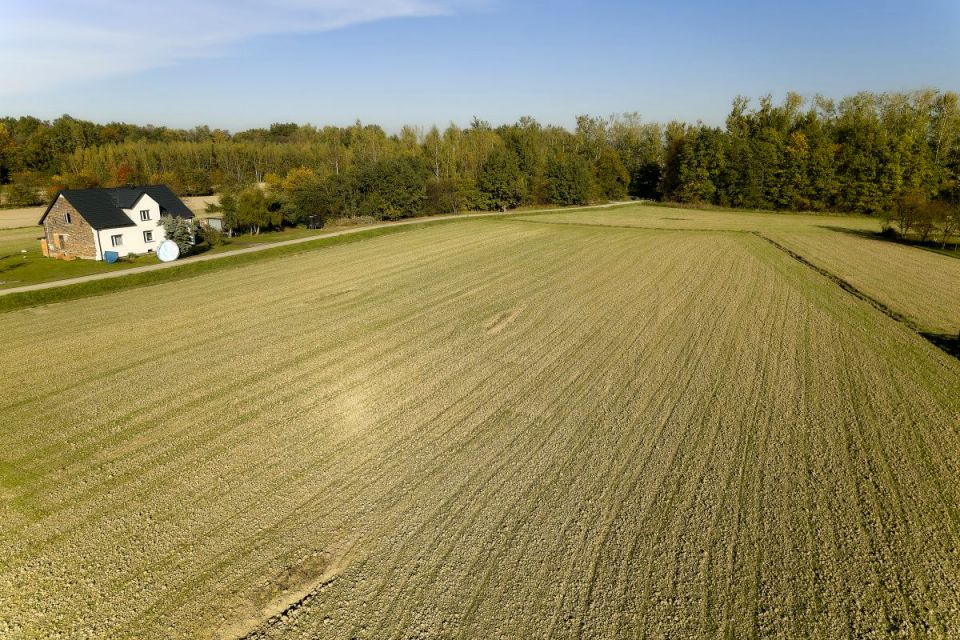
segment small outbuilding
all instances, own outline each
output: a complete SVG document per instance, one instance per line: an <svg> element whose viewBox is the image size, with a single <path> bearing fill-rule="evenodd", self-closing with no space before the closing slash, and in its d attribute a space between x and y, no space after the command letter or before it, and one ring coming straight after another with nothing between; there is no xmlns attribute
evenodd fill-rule
<svg viewBox="0 0 960 640"><path fill-rule="evenodd" d="M199 218L199 223L209 228L220 232L224 231L223 215L209 214L202 214Z"/></svg>
<svg viewBox="0 0 960 640"><path fill-rule="evenodd" d="M44 227L44 238L40 241L45 254L52 257L103 260L105 252L114 252L119 256L153 252L165 238L165 232L159 221L163 215L191 219L195 214L165 185L150 185L139 187L133 187L62 190L56 194L38 223Z"/></svg>

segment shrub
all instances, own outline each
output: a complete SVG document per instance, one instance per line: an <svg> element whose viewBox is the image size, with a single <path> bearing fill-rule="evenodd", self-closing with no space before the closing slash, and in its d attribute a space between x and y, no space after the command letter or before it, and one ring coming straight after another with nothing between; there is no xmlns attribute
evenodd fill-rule
<svg viewBox="0 0 960 640"><path fill-rule="evenodd" d="M214 247L222 245L226 241L223 233L222 232L207 225L197 225L197 240L198 244L204 244L208 247Z"/></svg>

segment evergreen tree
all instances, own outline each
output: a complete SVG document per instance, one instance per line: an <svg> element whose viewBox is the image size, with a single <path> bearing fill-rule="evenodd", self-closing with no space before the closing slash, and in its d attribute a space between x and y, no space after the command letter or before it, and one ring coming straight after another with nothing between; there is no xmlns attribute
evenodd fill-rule
<svg viewBox="0 0 960 640"><path fill-rule="evenodd" d="M192 220L168 215L163 215L159 221L159 225L165 230L165 239L170 240L176 243L182 256L188 255L194 247L196 229Z"/></svg>

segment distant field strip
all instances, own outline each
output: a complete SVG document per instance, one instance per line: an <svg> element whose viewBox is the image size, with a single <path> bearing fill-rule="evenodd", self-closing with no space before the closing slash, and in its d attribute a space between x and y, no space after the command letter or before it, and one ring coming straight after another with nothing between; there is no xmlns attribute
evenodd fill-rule
<svg viewBox="0 0 960 640"><path fill-rule="evenodd" d="M960 333L960 260L926 250L840 232L818 230L814 231L773 232L768 235L817 265L831 272L907 318L916 325L926 330L955 335Z"/></svg>
<svg viewBox="0 0 960 640"><path fill-rule="evenodd" d="M608 211L562 212L520 218L532 222L684 230L742 231L760 233L796 252L815 265L828 271L904 317L921 330L942 334L955 335L960 332L960 260L922 249L866 237L861 232L879 231L881 223L875 218L801 214L777 214L758 212L701 210L654 206L637 206Z"/></svg>
<svg viewBox="0 0 960 640"><path fill-rule="evenodd" d="M35 231L39 229L37 225L46 207L25 207L27 208L7 209L0 209L0 229L5 229L25 227L32 227Z"/></svg>
<svg viewBox="0 0 960 640"><path fill-rule="evenodd" d="M0 637L252 637L256 638L563 637L871 637L960 635L960 362L768 243L748 233L675 232L473 219L411 231L170 283L3 314L0 393Z"/></svg>
<svg viewBox="0 0 960 640"><path fill-rule="evenodd" d="M777 214L765 212L684 209L676 207L643 205L609 210L579 211L561 211L521 217L528 220L553 223L582 224L620 227L706 231L764 231L805 229L816 228L820 225L828 225L843 228L863 230L879 230L878 219L865 217L807 214Z"/></svg>

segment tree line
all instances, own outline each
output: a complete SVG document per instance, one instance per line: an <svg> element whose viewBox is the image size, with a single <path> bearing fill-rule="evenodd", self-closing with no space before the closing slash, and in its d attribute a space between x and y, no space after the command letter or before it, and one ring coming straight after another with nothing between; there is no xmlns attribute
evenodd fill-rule
<svg viewBox="0 0 960 640"><path fill-rule="evenodd" d="M955 208L960 200L960 110L957 93L929 90L906 93L861 93L836 101L821 97L807 100L790 93L778 104L769 96L754 101L737 97L723 127L674 122L664 124L643 121L636 113L608 117L579 116L573 131L527 118L497 127L476 118L468 127L450 125L446 129L407 127L390 136L379 126L359 123L346 127L318 127L285 123L234 133L202 126L187 130L113 123L101 125L64 116L49 122L30 117L0 119L0 177L8 204L29 204L60 188L165 183L182 195L228 193L236 202L251 184L268 183L273 191L252 208L271 212L266 224L302 222L305 215L394 217L465 210L499 210L534 204L570 204L633 197L746 208L848 212L891 216L907 204L915 212L920 203L936 203L931 210Z"/></svg>

